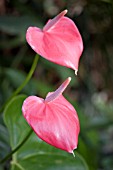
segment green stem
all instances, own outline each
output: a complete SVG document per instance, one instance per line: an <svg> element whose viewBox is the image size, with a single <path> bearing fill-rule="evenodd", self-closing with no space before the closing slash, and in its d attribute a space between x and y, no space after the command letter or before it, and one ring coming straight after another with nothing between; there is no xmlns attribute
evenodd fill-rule
<svg viewBox="0 0 113 170"><path fill-rule="evenodd" d="M0 163L3 163L7 160L20 148L27 140L30 136L33 131L31 130L33 129L31 129L28 134L18 146L7 155L1 160L0 159Z"/></svg>
<svg viewBox="0 0 113 170"><path fill-rule="evenodd" d="M29 72L25 80L14 92L11 96L4 104L0 109L0 112L2 112L5 107L10 100L15 96L24 88L31 78L37 65L37 64L39 57L37 53L34 59L33 63Z"/></svg>

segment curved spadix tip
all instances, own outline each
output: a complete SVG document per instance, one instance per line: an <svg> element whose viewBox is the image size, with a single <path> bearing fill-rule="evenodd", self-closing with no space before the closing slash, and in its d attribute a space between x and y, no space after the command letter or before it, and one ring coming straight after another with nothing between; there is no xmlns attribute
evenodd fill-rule
<svg viewBox="0 0 113 170"><path fill-rule="evenodd" d="M66 79L70 82L72 78L70 77L69 77Z"/></svg>
<svg viewBox="0 0 113 170"><path fill-rule="evenodd" d="M46 96L45 101L47 103L51 102L60 96L64 91L70 82L71 81L71 77L68 77L61 85L58 89L51 94Z"/></svg>
<svg viewBox="0 0 113 170"><path fill-rule="evenodd" d="M63 12L64 14L65 15L68 11L66 8Z"/></svg>
<svg viewBox="0 0 113 170"><path fill-rule="evenodd" d="M60 18L67 14L68 10L66 8L65 10L61 12L61 13L56 16L56 17L59 16L60 16Z"/></svg>
<svg viewBox="0 0 113 170"><path fill-rule="evenodd" d="M77 75L78 71L79 70L75 70L75 75Z"/></svg>

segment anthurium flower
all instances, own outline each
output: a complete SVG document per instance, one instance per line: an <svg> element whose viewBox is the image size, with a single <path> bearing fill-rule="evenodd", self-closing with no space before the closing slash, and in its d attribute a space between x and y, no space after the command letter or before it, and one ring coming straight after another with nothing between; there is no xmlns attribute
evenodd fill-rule
<svg viewBox="0 0 113 170"><path fill-rule="evenodd" d="M23 115L26 120L28 123L32 128L39 138L40 138L49 144L53 146L66 151L73 154L73 150L77 148L78 139L78 135L80 130L79 120L76 112L73 106L64 98L62 94L65 89L69 83L71 79L70 77L65 80L65 82L54 92L49 92L45 99L39 97L33 96L28 97L24 102L22 108Z"/></svg>
<svg viewBox="0 0 113 170"><path fill-rule="evenodd" d="M75 70L75 73L77 73L78 67L79 59L83 50L83 44L81 36L76 26L73 21L69 18L64 16L67 12L67 10L65 10L62 12L54 18L49 20L42 30L40 28L34 27L29 27L26 34L26 38L28 43L32 48L35 52L39 54L46 59L57 64L65 66L71 68Z"/></svg>

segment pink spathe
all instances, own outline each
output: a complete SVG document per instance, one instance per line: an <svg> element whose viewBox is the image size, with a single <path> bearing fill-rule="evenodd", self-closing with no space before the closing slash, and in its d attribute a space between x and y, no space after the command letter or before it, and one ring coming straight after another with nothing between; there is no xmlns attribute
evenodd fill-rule
<svg viewBox="0 0 113 170"><path fill-rule="evenodd" d="M73 154L73 150L77 148L78 141L78 137L80 129L79 120L76 111L72 105L64 98L62 94L65 89L69 83L71 79L70 77L65 80L65 82L54 92L48 93L45 100L41 98L35 96L31 96L26 99L23 104L22 109L23 115L28 123L32 128L39 138L40 138L49 144L53 146L66 151Z"/></svg>
<svg viewBox="0 0 113 170"><path fill-rule="evenodd" d="M72 20L67 17L63 16L67 13L67 10L65 10L62 12L54 18L49 20L42 30L40 28L34 27L29 27L26 34L26 38L28 43L36 53L37 53L46 59L57 64L71 68L75 70L75 73L77 73L78 69L79 60L83 50L83 44L81 36L76 26Z"/></svg>

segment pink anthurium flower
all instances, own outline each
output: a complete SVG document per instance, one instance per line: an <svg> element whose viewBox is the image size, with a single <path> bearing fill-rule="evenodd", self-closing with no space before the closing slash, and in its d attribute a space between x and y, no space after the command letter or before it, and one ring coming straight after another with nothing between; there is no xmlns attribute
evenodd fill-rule
<svg viewBox="0 0 113 170"><path fill-rule="evenodd" d="M62 94L65 89L69 83L71 79L70 77L65 80L65 81L55 92L51 92L47 95L45 100L41 98L35 96L31 96L26 99L25 100L23 104L22 109L23 115L28 123L32 128L39 138L40 138L49 144L53 146L66 151L74 154L73 150L77 148L78 141L78 137L80 129L79 120L76 112L73 106L64 98Z"/></svg>
<svg viewBox="0 0 113 170"><path fill-rule="evenodd" d="M42 30L40 28L34 27L29 27L26 34L26 38L28 43L36 53L40 54L40 55L48 60L60 65L61 65L74 69L76 74L77 74L78 69L79 59L83 50L83 44L81 36L76 26L72 20L67 17L64 17L64 16L67 12L67 10L65 10L62 12L54 18L49 20Z"/></svg>

